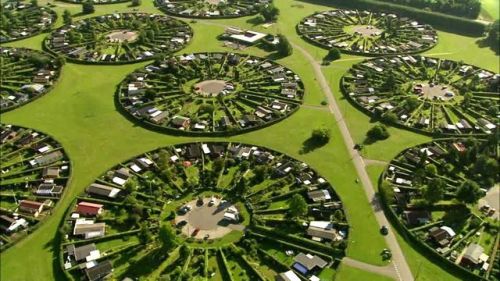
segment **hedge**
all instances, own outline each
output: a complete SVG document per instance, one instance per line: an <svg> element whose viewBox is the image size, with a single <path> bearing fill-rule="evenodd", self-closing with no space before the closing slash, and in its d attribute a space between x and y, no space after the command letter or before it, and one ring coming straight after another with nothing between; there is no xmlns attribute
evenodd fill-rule
<svg viewBox="0 0 500 281"><path fill-rule="evenodd" d="M340 6L357 9L371 9L377 11L388 11L395 12L401 15L407 16L415 19L420 20L446 31L450 31L461 34L470 35L478 37L483 35L486 30L486 25L480 22L473 20L441 13L429 11L421 9L385 2L381 2L373 0L351 0L347 1L343 0L330 0L331 3Z"/></svg>

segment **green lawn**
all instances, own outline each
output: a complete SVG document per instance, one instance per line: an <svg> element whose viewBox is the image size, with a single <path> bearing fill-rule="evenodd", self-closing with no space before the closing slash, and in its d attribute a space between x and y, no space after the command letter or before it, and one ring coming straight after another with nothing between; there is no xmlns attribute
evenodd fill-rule
<svg viewBox="0 0 500 281"><path fill-rule="evenodd" d="M385 281L394 280L390 278L385 276L376 274L374 273L363 271L359 269L345 265L341 265L339 268L338 272L334 277L334 278L329 280L342 281L357 281L361 280L380 281ZM324 279L327 280L329 279Z"/></svg>
<svg viewBox="0 0 500 281"><path fill-rule="evenodd" d="M499 19L500 9L498 0L481 0L481 12L479 17L485 20L493 21Z"/></svg>
<svg viewBox="0 0 500 281"><path fill-rule="evenodd" d="M128 73L148 63L143 63L119 66L87 66L67 63L63 68L60 80L52 92L40 99L13 111L2 115L2 122L31 127L49 134L61 143L71 158L73 166L73 176L68 189L51 217L33 234L2 254L0 270L2 280L62 280L58 262L53 252L53 239L65 211L74 197L103 172L116 164L133 156L159 147L183 142L209 140L205 138L180 137L151 132L129 121L117 111L114 101L115 87ZM290 155L306 162L330 181L343 200L351 229L348 256L361 261L382 265L379 252L386 246L379 232L371 208L361 187L353 182L357 177L339 131L331 114L319 107L304 107L289 118L270 127L246 134L218 140L238 141L265 146ZM251 17L190 23L196 36L183 52L226 50L214 37L223 31L221 24L242 27L250 27L254 30L286 34L291 41L309 51L319 62L327 52L302 41L295 32L295 24L306 15L330 8L291 0L281 0L276 3L282 14L278 23L267 29L252 24ZM487 48L481 48L475 43L478 39L440 32L440 44L428 52L451 59L460 59L489 69L498 70L498 58ZM342 96L338 88L339 76L362 57L343 56L342 60L324 68L324 72L332 87L353 136L357 142L361 142L367 130L374 125L367 116L351 106ZM388 140L366 146L364 153L367 158L388 161L405 147L428 141L428 137L390 128L391 136ZM292 56L277 61L299 74L304 81L306 90L305 105L319 106L324 97L314 77L314 72L300 52L296 50ZM401 243L414 274L422 264L418 280L435 280L437 275L454 281L453 277L424 259L402 240ZM313 128L324 125L332 129L332 139L328 144L305 154L300 153ZM334 280L389 280L383 277L344 266L336 276ZM126 4L96 5L96 15L133 9ZM45 35L35 37L7 45L41 49L41 43ZM62 11L67 8L73 13L80 12L81 6L56 2L60 24ZM143 1L140 11L158 12L151 1ZM244 51L254 55L267 56L266 52L257 48L249 48ZM372 177L382 170L382 165L373 170L370 166L369 171Z"/></svg>

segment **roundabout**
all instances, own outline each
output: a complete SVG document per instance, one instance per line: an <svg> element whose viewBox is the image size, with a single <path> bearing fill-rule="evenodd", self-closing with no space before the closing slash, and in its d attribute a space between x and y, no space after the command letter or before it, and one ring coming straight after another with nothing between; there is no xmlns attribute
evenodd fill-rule
<svg viewBox="0 0 500 281"><path fill-rule="evenodd" d="M306 40L326 49L337 48L343 52L352 54L373 56L385 54L400 54L421 52L432 48L437 42L437 33L431 26L419 23L413 20L388 13L379 13L367 11L355 10L343 10L339 9L314 14L301 20L297 27L298 33Z"/></svg>
<svg viewBox="0 0 500 281"><path fill-rule="evenodd" d="M19 48L0 47L0 56L2 67L2 73L0 76L0 112L8 111L28 103L40 97L49 92L58 79L62 65L60 61L46 53L35 50Z"/></svg>
<svg viewBox="0 0 500 281"><path fill-rule="evenodd" d="M6 1L1 3L1 15L2 19L0 22L0 43L4 43L24 39L41 33L50 29L55 21L56 19L56 13L50 9L45 7L41 7L32 3L12 1Z"/></svg>
<svg viewBox="0 0 500 281"><path fill-rule="evenodd" d="M184 276L195 279L217 276L224 280L232 275L238 276L238 280L271 280L283 270L275 261L291 266L309 255L319 262L317 270L301 272L304 278L323 272L332 274L333 257L340 258L344 255L349 229L340 200L331 185L306 164L275 151L260 147L235 143L209 142L205 143L189 143L166 147L144 153L117 165L101 175L70 205L60 229L64 237L61 242L62 262L65 271L75 279L100 273L121 280L125 278L174 279ZM277 256L272 259L273 253L285 251L288 256Z"/></svg>
<svg viewBox="0 0 500 281"><path fill-rule="evenodd" d="M192 18L232 18L252 15L257 13L261 7L270 2L266 0L262 1L253 1L245 0L241 1L221 0L155 0L155 4L159 7L158 8L168 14L176 16Z"/></svg>
<svg viewBox="0 0 500 281"><path fill-rule="evenodd" d="M171 54L185 47L190 41L193 35L192 29L184 22L167 16L143 13L116 13L80 20L69 26L63 26L55 30L44 42L46 48L51 52L66 57L69 61L94 64L111 64L130 63L154 59L159 56Z"/></svg>
<svg viewBox="0 0 500 281"><path fill-rule="evenodd" d="M234 53L196 53L171 57L154 63L132 73L122 82L118 90L118 97L121 107L138 122L164 130L208 135L227 134L234 134L259 128L275 123L287 117L296 111L302 103L304 88L299 76L287 68L272 61L250 55Z"/></svg>
<svg viewBox="0 0 500 281"><path fill-rule="evenodd" d="M379 117L385 122L399 125L425 133L453 135L468 134L494 134L498 120L499 93L498 88L500 80L500 75L465 63L443 59L419 56L395 56L366 60L353 66L344 76L341 81L341 88L346 96L359 107L371 115Z"/></svg>

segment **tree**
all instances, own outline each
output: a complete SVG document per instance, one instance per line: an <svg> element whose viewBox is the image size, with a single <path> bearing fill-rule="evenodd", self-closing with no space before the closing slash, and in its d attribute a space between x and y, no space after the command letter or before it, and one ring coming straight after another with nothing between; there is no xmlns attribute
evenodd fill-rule
<svg viewBox="0 0 500 281"><path fill-rule="evenodd" d="M389 112L385 113L382 117L382 118L385 122L392 123L396 123L398 120L398 116L393 112Z"/></svg>
<svg viewBox="0 0 500 281"><path fill-rule="evenodd" d="M479 186L476 182L469 180L466 181L461 184L456 193L456 198L461 202L467 204L473 204L477 202L482 195L482 192Z"/></svg>
<svg viewBox="0 0 500 281"><path fill-rule="evenodd" d="M279 41L277 45L277 50L278 54L284 57L289 56L293 53L293 49L290 43L286 37L284 35L280 34L278 36Z"/></svg>
<svg viewBox="0 0 500 281"><path fill-rule="evenodd" d="M385 125L377 124L368 131L366 135L369 139L374 140L382 140L387 139L390 135Z"/></svg>
<svg viewBox="0 0 500 281"><path fill-rule="evenodd" d="M36 0L31 0L30 2L33 7L38 7L38 1Z"/></svg>
<svg viewBox="0 0 500 281"><path fill-rule="evenodd" d="M436 175L438 171L436 165L431 163L432 164L429 164L425 166L425 170L427 175L432 176Z"/></svg>
<svg viewBox="0 0 500 281"><path fill-rule="evenodd" d="M72 24L72 16L69 10L65 9L67 10L64 10L63 15L63 21L65 25L68 25Z"/></svg>
<svg viewBox="0 0 500 281"><path fill-rule="evenodd" d="M134 7L139 6L142 4L141 0L132 0L131 5L132 6Z"/></svg>
<svg viewBox="0 0 500 281"><path fill-rule="evenodd" d="M95 10L94 5L92 0L88 0L90 1L83 2L82 7L82 13L85 14L90 14L95 12Z"/></svg>
<svg viewBox="0 0 500 281"><path fill-rule="evenodd" d="M175 232L169 224L164 224L160 227L159 234L159 238L162 244L162 249L165 250L170 250L177 245Z"/></svg>
<svg viewBox="0 0 500 281"><path fill-rule="evenodd" d="M328 59L333 61L337 60L341 58L341 53L339 49L335 47L334 47L330 49L327 56Z"/></svg>
<svg viewBox="0 0 500 281"><path fill-rule="evenodd" d="M269 22L276 21L280 13L280 10L272 4L269 4L264 6L260 9L260 13L266 22Z"/></svg>
<svg viewBox="0 0 500 281"><path fill-rule="evenodd" d="M321 144L325 144L328 143L331 137L331 131L329 128L325 127L321 127L313 130L311 135L311 139L317 143Z"/></svg>
<svg viewBox="0 0 500 281"><path fill-rule="evenodd" d="M29 62L36 66L36 67L40 68L44 67L50 63L50 58L44 55L34 53L28 57Z"/></svg>
<svg viewBox="0 0 500 281"><path fill-rule="evenodd" d="M422 197L431 205L439 201L443 198L445 189L446 183L445 181L439 178L434 178L427 185L422 188Z"/></svg>
<svg viewBox="0 0 500 281"><path fill-rule="evenodd" d="M304 198L299 194L294 194L290 200L289 201L289 210L292 217L297 217L302 216L307 214L308 208L307 204Z"/></svg>
<svg viewBox="0 0 500 281"><path fill-rule="evenodd" d="M489 26L488 33L486 39L487 42L491 45L494 50L498 52L498 51L500 47L500 20L496 20L494 23Z"/></svg>
<svg viewBox="0 0 500 281"><path fill-rule="evenodd" d="M254 168L253 171L255 175L255 181L258 183L262 182L268 177L270 172L270 168L266 165L261 165Z"/></svg>

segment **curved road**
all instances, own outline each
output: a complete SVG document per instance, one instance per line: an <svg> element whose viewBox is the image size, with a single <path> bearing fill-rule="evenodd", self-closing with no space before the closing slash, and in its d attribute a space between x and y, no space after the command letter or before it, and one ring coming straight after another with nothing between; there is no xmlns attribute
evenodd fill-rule
<svg viewBox="0 0 500 281"><path fill-rule="evenodd" d="M354 164L365 192L375 214L376 219L380 227L384 225L388 226L389 232L385 237L386 242L392 252L392 263L398 280L406 281L413 281L414 279L406 260L388 221L383 212L379 198L375 194L374 188L366 171L364 161L360 154L353 148L355 144L351 136L338 105L322 71L320 63L315 60L313 56L300 46L290 41L294 49L300 51L306 58L312 66L314 70L316 78L320 86L328 101L330 111L334 116L337 124L343 136L344 142ZM387 271L385 267L375 267L371 265L362 264L349 259L347 263L356 267L386 275Z"/></svg>

